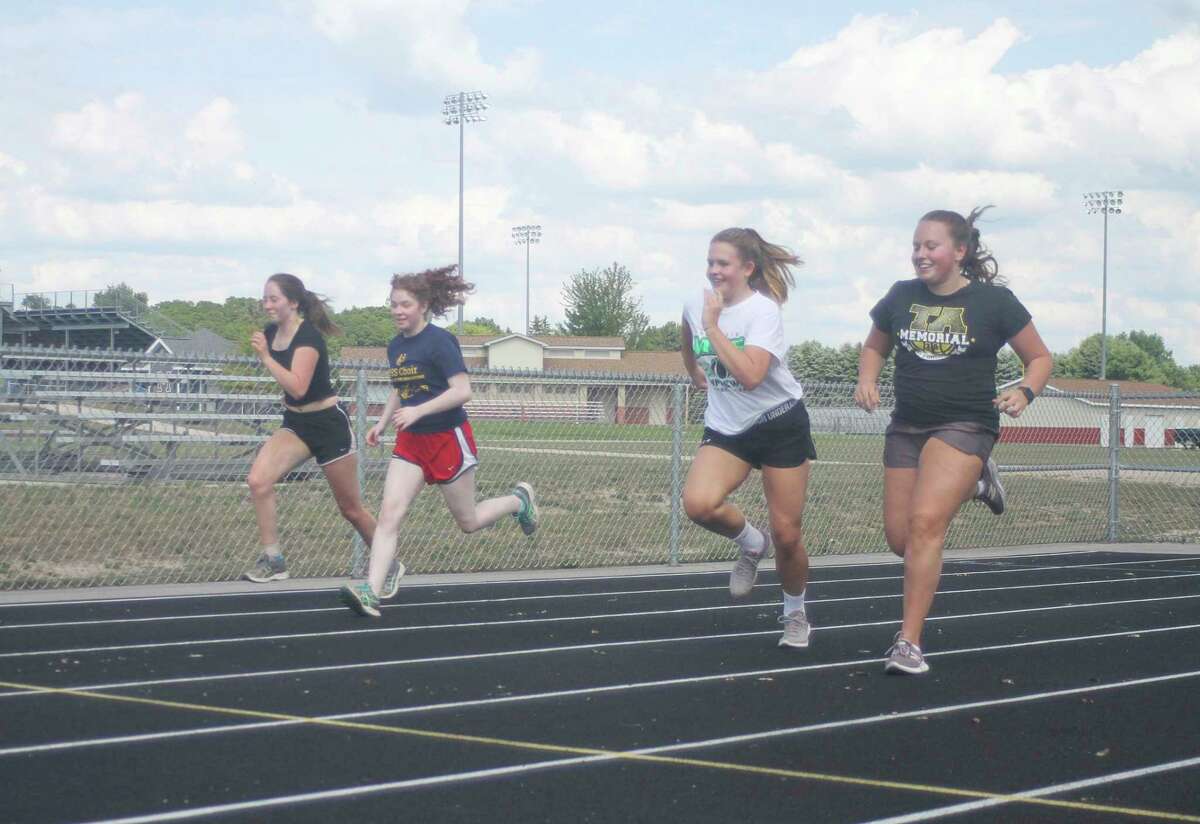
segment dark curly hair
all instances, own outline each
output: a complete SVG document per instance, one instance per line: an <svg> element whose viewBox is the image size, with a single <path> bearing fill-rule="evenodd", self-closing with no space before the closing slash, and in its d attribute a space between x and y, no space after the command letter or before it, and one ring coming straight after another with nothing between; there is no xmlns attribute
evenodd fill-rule
<svg viewBox="0 0 1200 824"><path fill-rule="evenodd" d="M465 282L457 272L458 268L455 264L412 274L395 274L391 280L391 290L402 289L409 292L420 303L424 304L432 316L441 316L452 307L464 303L466 295L474 291L474 284Z"/></svg>

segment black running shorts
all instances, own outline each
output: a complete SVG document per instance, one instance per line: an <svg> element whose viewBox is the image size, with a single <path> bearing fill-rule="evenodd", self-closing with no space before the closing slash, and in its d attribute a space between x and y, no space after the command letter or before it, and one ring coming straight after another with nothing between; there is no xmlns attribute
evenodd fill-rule
<svg viewBox="0 0 1200 824"><path fill-rule="evenodd" d="M803 401L798 400L775 418L770 411L748 429L735 435L727 435L706 427L700 446L714 446L730 453L754 467L792 468L817 458L815 447L811 436L809 416Z"/></svg>
<svg viewBox="0 0 1200 824"><path fill-rule="evenodd" d="M293 432L308 448L315 458L318 465L322 466L356 452L356 444L352 426L347 413L340 404L325 409L309 412L298 412L284 408L282 428Z"/></svg>

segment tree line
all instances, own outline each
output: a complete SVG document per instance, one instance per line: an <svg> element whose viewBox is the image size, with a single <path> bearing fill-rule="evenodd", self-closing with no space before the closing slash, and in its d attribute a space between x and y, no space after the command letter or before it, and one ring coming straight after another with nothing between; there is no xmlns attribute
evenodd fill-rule
<svg viewBox="0 0 1200 824"><path fill-rule="evenodd" d="M674 351L680 348L680 324L674 320L658 325L651 324L639 298L634 295L634 279L627 267L615 262L607 267L581 270L570 277L560 293L564 319L555 325L546 314L532 316L530 334L622 338L630 351ZM93 305L127 306L137 304L189 330L207 328L237 345L248 355L250 335L264 323L258 298L230 297L223 302L171 300L149 305L148 296L122 283L97 293ZM1200 365L1180 366L1160 335L1140 330L1107 336L1106 379L1156 383L1187 390L1200 391ZM796 374L809 381L856 381L860 344L827 345L811 339L789 347L787 365ZM332 315L344 334L329 341L334 357L345 346L385 346L396 332L387 307L380 305L334 311ZM1066 352L1055 354L1054 378L1099 378L1101 337L1097 332ZM1000 384L1021 377L1022 363L1007 346L999 354L997 379ZM513 332L489 317L479 316L464 323L464 335L499 335ZM880 379L889 380L894 369L890 358Z"/></svg>

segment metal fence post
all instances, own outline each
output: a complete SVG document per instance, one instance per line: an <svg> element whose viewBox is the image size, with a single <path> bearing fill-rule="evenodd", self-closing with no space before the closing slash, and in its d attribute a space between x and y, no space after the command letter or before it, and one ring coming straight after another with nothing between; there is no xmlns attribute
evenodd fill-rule
<svg viewBox="0 0 1200 824"><path fill-rule="evenodd" d="M356 369L355 390L355 440L358 448L357 463L357 476L360 492L364 488L365 478L367 415L367 406L368 402L366 370L361 366ZM353 542L351 565L351 575L360 577L366 575L370 549L365 543L360 535L355 531Z"/></svg>
<svg viewBox="0 0 1200 824"><path fill-rule="evenodd" d="M1109 410L1109 466L1108 470L1109 494L1107 542L1117 542L1119 538L1119 479L1120 469L1119 458L1121 442L1121 422L1120 389L1118 384L1112 383L1110 387Z"/></svg>
<svg viewBox="0 0 1200 824"><path fill-rule="evenodd" d="M678 383L672 386L672 407L673 411L672 432L670 510L669 533L669 563L673 566L680 564L681 498L683 477L682 468L682 438L685 421L684 385Z"/></svg>

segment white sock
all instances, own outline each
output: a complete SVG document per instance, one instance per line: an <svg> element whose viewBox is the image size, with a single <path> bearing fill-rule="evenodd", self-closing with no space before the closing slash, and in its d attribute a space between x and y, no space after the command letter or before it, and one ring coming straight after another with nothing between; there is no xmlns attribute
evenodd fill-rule
<svg viewBox="0 0 1200 824"><path fill-rule="evenodd" d="M742 550L751 554L758 554L762 552L765 547L765 536L747 520L743 529L733 540L738 546Z"/></svg>
<svg viewBox="0 0 1200 824"><path fill-rule="evenodd" d="M261 546L261 552L271 558L276 558L281 556L282 554L280 549L278 543L268 545Z"/></svg>
<svg viewBox="0 0 1200 824"><path fill-rule="evenodd" d="M798 595L792 595L783 590L783 612L785 616L790 614L798 610L805 614L805 590Z"/></svg>
<svg viewBox="0 0 1200 824"><path fill-rule="evenodd" d="M981 496L985 493L986 485L982 479L977 482L977 486L976 497Z"/></svg>

